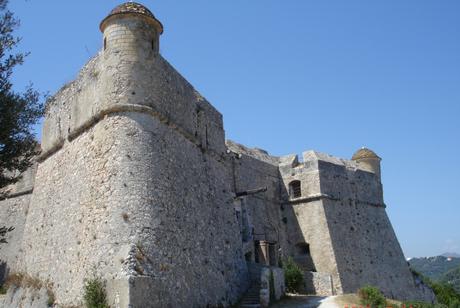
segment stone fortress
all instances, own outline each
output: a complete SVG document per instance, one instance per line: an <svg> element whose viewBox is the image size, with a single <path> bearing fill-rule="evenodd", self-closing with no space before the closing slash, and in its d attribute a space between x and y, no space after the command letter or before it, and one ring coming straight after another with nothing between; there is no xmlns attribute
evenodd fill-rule
<svg viewBox="0 0 460 308"><path fill-rule="evenodd" d="M252 149L225 139L222 115L181 76L158 52L163 26L146 7L130 1L117 7L99 24L103 35L103 48L81 71L76 80L66 85L48 102L42 135L41 154L32 168L23 175L21 181L7 188L7 197L0 201L0 223L16 227L0 250L1 274L23 273L48 283L58 303L63 306L81 305L84 281L98 274L106 283L109 303L114 307L213 307L233 305L239 301L260 273L266 267L276 268L284 258L291 256L305 272L305 292L323 295L350 293L367 284L378 286L387 296L398 299L432 300L432 293L412 275L386 213L380 177L380 159L373 151L364 148L357 151L350 161L314 151L303 152L301 159L296 155L275 157L260 149Z"/></svg>

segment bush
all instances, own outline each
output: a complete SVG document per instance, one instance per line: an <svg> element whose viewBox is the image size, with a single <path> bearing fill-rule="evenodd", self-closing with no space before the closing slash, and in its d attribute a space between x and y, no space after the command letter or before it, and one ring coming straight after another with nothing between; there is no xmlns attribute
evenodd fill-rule
<svg viewBox="0 0 460 308"><path fill-rule="evenodd" d="M302 270L301 269L290 256L289 258L285 260L282 262L283 268L285 272L285 280L286 288L287 292L297 293L300 292L302 285L303 287L304 279L304 275Z"/></svg>
<svg viewBox="0 0 460 308"><path fill-rule="evenodd" d="M439 303L444 305L450 308L460 308L460 294L456 293L455 289L450 285L439 283L431 282L430 286L433 290L436 296L436 298Z"/></svg>
<svg viewBox="0 0 460 308"><path fill-rule="evenodd" d="M85 282L84 291L84 300L87 308L109 308L109 305L107 303L105 287L103 282L98 278L93 278Z"/></svg>
<svg viewBox="0 0 460 308"><path fill-rule="evenodd" d="M361 304L375 308L385 307L386 305L386 300L384 296L380 291L378 288L371 286L365 286L358 290L358 295L360 299L361 303Z"/></svg>

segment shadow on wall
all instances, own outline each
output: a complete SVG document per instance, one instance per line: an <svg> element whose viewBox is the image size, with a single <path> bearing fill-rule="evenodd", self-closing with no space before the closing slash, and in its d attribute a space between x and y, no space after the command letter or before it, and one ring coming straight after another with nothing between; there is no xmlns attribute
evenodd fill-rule
<svg viewBox="0 0 460 308"><path fill-rule="evenodd" d="M6 281L6 280L8 273L8 268L6 262L0 260L0 286L3 286Z"/></svg>

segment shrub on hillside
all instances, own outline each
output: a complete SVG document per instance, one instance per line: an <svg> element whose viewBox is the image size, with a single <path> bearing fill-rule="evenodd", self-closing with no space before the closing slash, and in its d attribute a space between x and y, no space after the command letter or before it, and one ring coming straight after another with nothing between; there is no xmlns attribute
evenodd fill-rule
<svg viewBox="0 0 460 308"><path fill-rule="evenodd" d="M438 303L442 304L450 308L460 308L460 296L451 285L449 285L441 283L432 282L431 281L430 286L433 290L436 296L436 301L437 299Z"/></svg>
<svg viewBox="0 0 460 308"><path fill-rule="evenodd" d="M362 304L366 306L369 306L373 308L378 308L385 307L386 305L386 300L384 296L378 288L371 286L367 286L360 288L358 291L358 295Z"/></svg>
<svg viewBox="0 0 460 308"><path fill-rule="evenodd" d="M405 301L407 302L403 302L400 307L403 308L445 308L450 308L445 305L437 303L436 304L426 303L428 302L409 301Z"/></svg>
<svg viewBox="0 0 460 308"><path fill-rule="evenodd" d="M98 278L93 278L85 282L84 291L84 300L87 308L109 308L109 305L107 303L105 287L103 282Z"/></svg>
<svg viewBox="0 0 460 308"><path fill-rule="evenodd" d="M300 292L304 282L304 275L302 270L301 269L295 262L291 257L289 257L282 262L282 266L284 270L285 274L285 280L286 288L287 292L296 293Z"/></svg>

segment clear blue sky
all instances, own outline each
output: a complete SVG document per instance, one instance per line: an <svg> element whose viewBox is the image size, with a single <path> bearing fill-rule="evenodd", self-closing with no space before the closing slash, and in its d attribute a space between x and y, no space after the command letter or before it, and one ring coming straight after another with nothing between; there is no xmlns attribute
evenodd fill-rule
<svg viewBox="0 0 460 308"><path fill-rule="evenodd" d="M382 1L330 0L256 0L208 1L147 0L143 1L165 25L165 32L161 39L161 52L224 116L227 138L252 146L263 148L277 156L312 149L348 158L361 146L371 147L383 158L383 180L388 213L407 257L436 255L448 251L460 252L460 38L460 0L388 0ZM19 33L23 38L21 49L32 52L24 66L15 71L16 88L21 89L31 80L39 90L53 92L75 77L78 71L101 46L102 39L98 27L99 23L120 1L11 0L10 7L22 21Z"/></svg>

